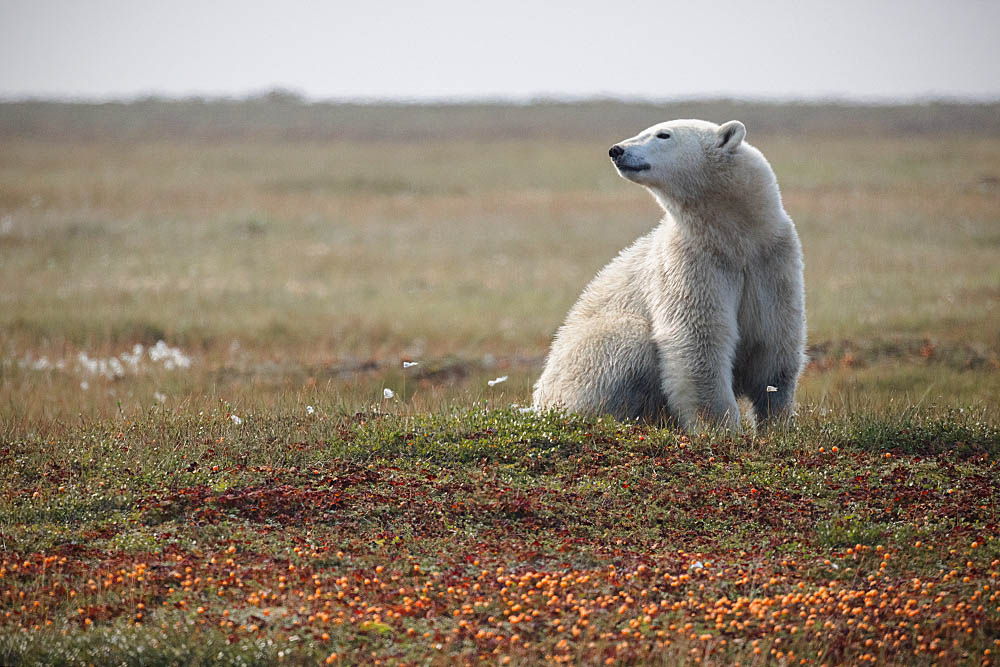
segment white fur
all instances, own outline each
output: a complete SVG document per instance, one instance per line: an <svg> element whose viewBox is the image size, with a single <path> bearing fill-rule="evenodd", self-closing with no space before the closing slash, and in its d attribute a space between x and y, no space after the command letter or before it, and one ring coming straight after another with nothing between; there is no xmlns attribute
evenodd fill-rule
<svg viewBox="0 0 1000 667"><path fill-rule="evenodd" d="M700 418L738 431L740 418L736 397L745 394L754 406L758 422L791 412L795 387L805 359L805 318L801 247L791 218L784 212L775 175L762 153L744 141L746 130L738 120L719 125L699 120L677 120L655 125L611 149L622 153L613 161L623 177L647 188L666 211L660 224L607 264L584 290L557 333L533 397L535 406L595 414L610 414L620 419L676 419L685 430L695 428Z"/></svg>

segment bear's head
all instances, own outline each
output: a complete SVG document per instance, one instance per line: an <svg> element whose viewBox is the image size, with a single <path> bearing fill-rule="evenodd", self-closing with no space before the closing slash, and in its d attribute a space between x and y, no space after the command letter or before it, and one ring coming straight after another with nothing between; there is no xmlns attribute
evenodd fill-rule
<svg viewBox="0 0 1000 667"><path fill-rule="evenodd" d="M609 154L617 170L622 177L648 188L666 209L672 204L683 204L732 192L734 188L742 189L755 172L765 172L774 176L760 152L745 143L746 129L740 121L734 120L720 125L700 120L674 120L655 125L611 147Z"/></svg>

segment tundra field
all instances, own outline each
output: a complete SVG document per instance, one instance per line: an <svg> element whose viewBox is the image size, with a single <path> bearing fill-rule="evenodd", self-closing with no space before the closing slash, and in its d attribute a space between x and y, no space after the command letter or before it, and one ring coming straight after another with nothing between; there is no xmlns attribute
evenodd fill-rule
<svg viewBox="0 0 1000 667"><path fill-rule="evenodd" d="M994 664L1000 641L1000 105L846 106L699 102L640 106L611 102L418 106L309 104L281 94L241 102L143 101L127 104L1 103L0 123L0 664L532 664L545 661L578 664ZM615 176L607 146L657 121L678 117L741 121L774 168L805 253L810 363L800 383L797 420L738 438L524 410L552 335L585 284L615 253L656 224L660 212L646 191Z"/></svg>

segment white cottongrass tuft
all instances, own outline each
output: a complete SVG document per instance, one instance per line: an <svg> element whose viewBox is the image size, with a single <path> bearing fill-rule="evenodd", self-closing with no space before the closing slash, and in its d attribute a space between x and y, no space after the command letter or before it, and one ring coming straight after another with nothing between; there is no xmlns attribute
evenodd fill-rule
<svg viewBox="0 0 1000 667"><path fill-rule="evenodd" d="M144 346L138 343L134 345L131 353L123 353L118 357L129 367L133 373L138 373L140 363L143 359L144 353Z"/></svg>
<svg viewBox="0 0 1000 667"><path fill-rule="evenodd" d="M111 357L106 359L92 359L84 351L77 354L77 361L76 368L78 372L83 372L92 375L98 375L111 379L125 376L125 371L124 367L119 359L115 357Z"/></svg>
<svg viewBox="0 0 1000 667"><path fill-rule="evenodd" d="M191 359L187 356L178 348L172 348L166 344L164 340L159 340L153 347L149 349L149 357L154 362L162 362L163 367L168 370L172 370L176 368L189 368L191 365Z"/></svg>
<svg viewBox="0 0 1000 667"><path fill-rule="evenodd" d="M59 359L51 361L46 357L34 358L30 353L18 361L19 367L37 371L47 371L53 369L61 371L69 369L78 374L88 376L98 376L112 380L129 374L138 375L150 370L149 364L160 364L165 370L184 369L191 367L193 360L179 348L171 347L161 340L154 346L147 350L141 343L136 343L130 351L106 358L93 358L85 351L77 352L75 360Z"/></svg>
<svg viewBox="0 0 1000 667"><path fill-rule="evenodd" d="M238 426L243 424L244 420L244 419L235 414L234 414L232 415L231 416L231 420L233 424Z"/></svg>
<svg viewBox="0 0 1000 667"><path fill-rule="evenodd" d="M419 362L413 361L403 361L402 363L402 367L403 369L407 369L419 365Z"/></svg>
<svg viewBox="0 0 1000 667"><path fill-rule="evenodd" d="M143 359L144 353L144 349L143 345L138 343L134 345L131 353L127 352L120 354L119 357L124 364L134 373L138 373L140 363Z"/></svg>
<svg viewBox="0 0 1000 667"><path fill-rule="evenodd" d="M504 382L508 380L508 376L504 375L506 376L501 376L496 378L492 380L489 380L487 384L491 387Z"/></svg>
<svg viewBox="0 0 1000 667"><path fill-rule="evenodd" d="M44 371L49 369L52 365L46 356L43 356L36 360L32 360L29 354L24 361L20 365L24 368L29 368L36 371Z"/></svg>
<svg viewBox="0 0 1000 667"><path fill-rule="evenodd" d="M773 393L778 391L777 387L771 385L767 385L766 388L766 392L769 393Z"/></svg>
<svg viewBox="0 0 1000 667"><path fill-rule="evenodd" d="M391 399L395 397L395 393L391 389L387 388L383 388L383 397L386 399Z"/></svg>
<svg viewBox="0 0 1000 667"><path fill-rule="evenodd" d="M315 409L312 405L307 405L305 409L307 415L312 415L315 413Z"/></svg>

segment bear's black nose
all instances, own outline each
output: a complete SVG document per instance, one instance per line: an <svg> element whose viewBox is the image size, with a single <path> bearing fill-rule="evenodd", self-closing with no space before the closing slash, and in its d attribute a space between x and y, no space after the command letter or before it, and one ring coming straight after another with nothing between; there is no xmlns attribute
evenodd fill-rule
<svg viewBox="0 0 1000 667"><path fill-rule="evenodd" d="M620 145L615 145L610 148L609 153L610 158L617 158L624 154L624 150Z"/></svg>

